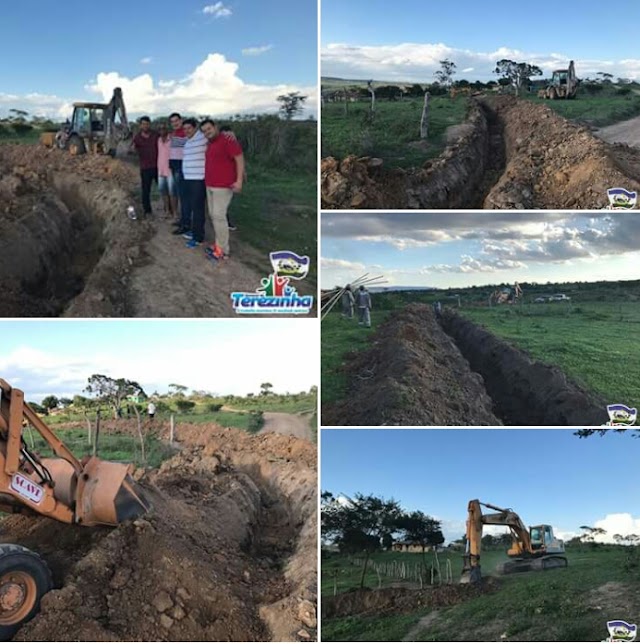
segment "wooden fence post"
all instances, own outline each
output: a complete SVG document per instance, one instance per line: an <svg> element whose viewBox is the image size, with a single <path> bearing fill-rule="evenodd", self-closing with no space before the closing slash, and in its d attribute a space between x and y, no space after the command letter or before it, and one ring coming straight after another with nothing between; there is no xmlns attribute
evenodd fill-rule
<svg viewBox="0 0 640 644"><path fill-rule="evenodd" d="M174 418L174 414L172 413L170 417L170 445L173 446L174 442L174 435L175 427Z"/></svg>
<svg viewBox="0 0 640 644"><path fill-rule="evenodd" d="M429 93L425 91L424 101L420 124L420 139L425 140L428 138L428 119L429 97Z"/></svg>

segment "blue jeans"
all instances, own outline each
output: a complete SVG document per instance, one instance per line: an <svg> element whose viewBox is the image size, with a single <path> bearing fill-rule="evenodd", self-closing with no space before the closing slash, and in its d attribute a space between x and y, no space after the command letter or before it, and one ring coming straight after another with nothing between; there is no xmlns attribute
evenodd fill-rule
<svg viewBox="0 0 640 644"><path fill-rule="evenodd" d="M175 189L180 200L181 220L183 222L188 219L189 215L185 213L184 182L184 178L182 168L182 160L177 160L171 159L169 162L174 182ZM190 224L188 228L190 231Z"/></svg>
<svg viewBox="0 0 640 644"><path fill-rule="evenodd" d="M204 179L200 180L183 180L184 192L181 226L184 230L191 230L195 241L204 242L205 223L206 191Z"/></svg>

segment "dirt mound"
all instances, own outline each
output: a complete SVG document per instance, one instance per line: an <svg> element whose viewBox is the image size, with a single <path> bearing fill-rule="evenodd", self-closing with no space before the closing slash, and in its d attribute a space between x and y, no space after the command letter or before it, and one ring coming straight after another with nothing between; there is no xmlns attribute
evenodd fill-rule
<svg viewBox="0 0 640 644"><path fill-rule="evenodd" d="M436 159L426 162L424 167L407 170L387 169L379 161L373 168L368 158L347 157L342 162L330 157L322 160L322 208L365 209L420 208L483 208L553 209L562 208L601 209L608 205L607 188L622 187L632 190L640 190L640 150L621 144L609 144L596 138L587 127L574 124L560 116L547 106L506 96L472 100L468 120L469 128Z"/></svg>
<svg viewBox="0 0 640 644"><path fill-rule="evenodd" d="M375 590L361 589L340 594L333 597L327 597L322 599L322 618L332 618L372 614L378 615L391 614L398 615L412 613L422 608L432 609L451 606L467 601L471 598L497 590L497 582L490 578L486 578L478 585L460 584L439 586L420 590L413 590L397 588L388 588Z"/></svg>
<svg viewBox="0 0 640 644"><path fill-rule="evenodd" d="M429 305L411 304L385 322L374 334L371 348L348 358L345 368L351 382L347 398L337 404L325 405L322 411L322 424L329 425L502 425L492 411L492 402L485 390L482 377L472 371L449 336L440 328Z"/></svg>
<svg viewBox="0 0 640 644"><path fill-rule="evenodd" d="M597 426L607 421L606 403L573 382L557 367L534 360L527 354L461 316L446 310L443 317L443 327L452 338L473 369L482 375L488 392L495 403L496 414L508 425L548 425Z"/></svg>
<svg viewBox="0 0 640 644"><path fill-rule="evenodd" d="M505 172L485 199L484 208L534 208L545 209L560 208L601 209L608 205L607 188L622 187L632 190L640 190L640 151L621 144L611 145L596 138L588 128L572 123L555 113L551 108L524 100L515 101L506 96L491 102L490 109L494 110L503 125L507 162Z"/></svg>
<svg viewBox="0 0 640 644"><path fill-rule="evenodd" d="M149 516L113 529L86 529L58 524L43 518L9 517L2 522L2 541L15 541L39 551L52 568L57 589L45 596L40 614L18 632L18 640L137 640L292 641L303 628L307 639L315 636L316 565L316 472L292 458L294 452L271 435L251 437L238 430L199 426L198 444L188 444L192 429L177 437L184 443L182 451L155 471L135 473L155 504ZM315 451L307 442L298 452Z"/></svg>

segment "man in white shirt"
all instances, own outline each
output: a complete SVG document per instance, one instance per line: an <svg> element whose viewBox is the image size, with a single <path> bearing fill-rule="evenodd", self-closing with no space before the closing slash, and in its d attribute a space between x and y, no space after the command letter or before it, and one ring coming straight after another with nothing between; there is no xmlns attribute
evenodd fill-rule
<svg viewBox="0 0 640 644"><path fill-rule="evenodd" d="M183 120L183 128L187 138L183 150L182 171L184 179L184 207L182 211L182 221L180 230L187 241L186 248L197 248L204 240L205 216L206 202L205 173L205 158L207 146L207 139L199 129L197 120L191 118Z"/></svg>
<svg viewBox="0 0 640 644"><path fill-rule="evenodd" d="M151 421L154 419L156 411L156 407L152 400L148 404L148 416Z"/></svg>

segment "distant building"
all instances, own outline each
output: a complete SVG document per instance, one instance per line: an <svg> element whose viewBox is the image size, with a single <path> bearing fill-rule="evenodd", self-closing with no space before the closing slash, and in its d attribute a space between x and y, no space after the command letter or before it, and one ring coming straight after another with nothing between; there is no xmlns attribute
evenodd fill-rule
<svg viewBox="0 0 640 644"><path fill-rule="evenodd" d="M415 542L395 542L392 546L392 551L396 552L400 552L419 553L423 552L423 548L422 544ZM424 550L425 552L429 552L431 550L431 546L426 546Z"/></svg>

